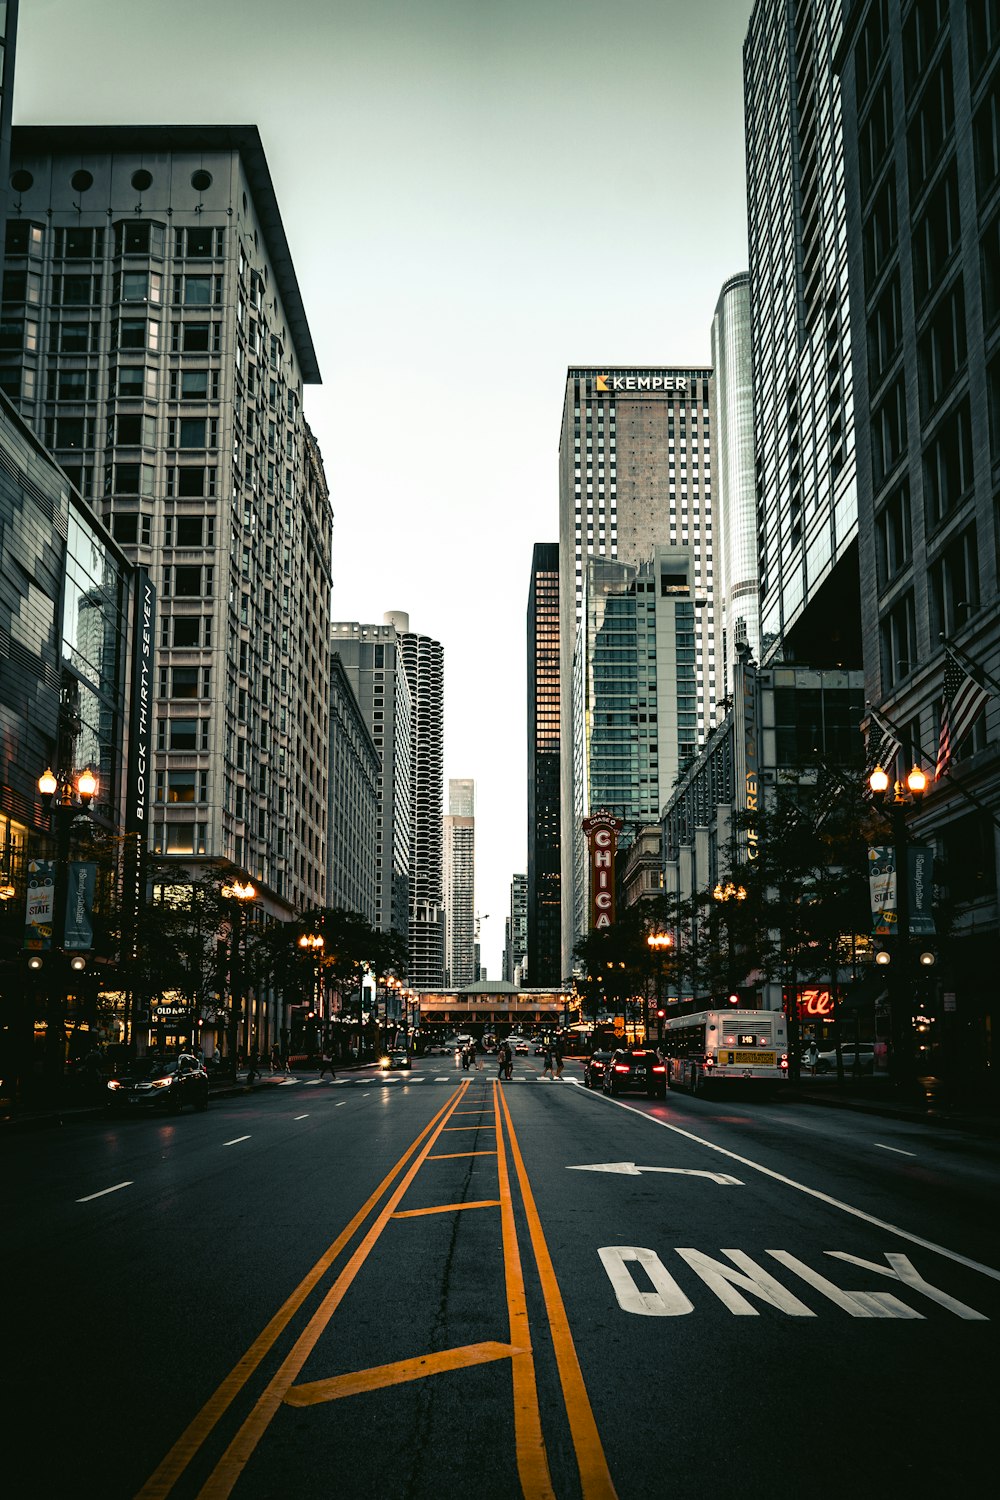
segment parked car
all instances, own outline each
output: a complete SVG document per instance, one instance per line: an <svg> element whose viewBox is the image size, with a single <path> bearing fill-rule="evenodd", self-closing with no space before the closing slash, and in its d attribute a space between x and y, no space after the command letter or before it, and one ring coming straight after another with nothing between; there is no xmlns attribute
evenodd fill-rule
<svg viewBox="0 0 1000 1500"><path fill-rule="evenodd" d="M632 1049L624 1048L612 1053L605 1067L602 1083L603 1091L614 1096L628 1088L641 1090L649 1096L664 1097L666 1092L666 1066L655 1051L636 1048Z"/></svg>
<svg viewBox="0 0 1000 1500"><path fill-rule="evenodd" d="M603 1083L606 1067L612 1055L609 1051L598 1050L592 1053L584 1062L584 1081L587 1088L600 1087Z"/></svg>
<svg viewBox="0 0 1000 1500"><path fill-rule="evenodd" d="M182 1054L173 1059L166 1060L147 1057L136 1060L120 1073L107 1080L107 1105L111 1110L130 1111L143 1108L179 1111L185 1104L191 1104L196 1110L203 1111L208 1106L209 1082L205 1065L192 1055Z"/></svg>
<svg viewBox="0 0 1000 1500"><path fill-rule="evenodd" d="M828 1048L819 1052L816 1065L817 1074L835 1072L837 1065L835 1048ZM861 1043L858 1049L861 1073L871 1073L874 1069L874 1049L872 1044ZM850 1074L855 1071L855 1043L842 1043L841 1051L845 1073ZM803 1067L808 1068L808 1053L803 1058Z"/></svg>

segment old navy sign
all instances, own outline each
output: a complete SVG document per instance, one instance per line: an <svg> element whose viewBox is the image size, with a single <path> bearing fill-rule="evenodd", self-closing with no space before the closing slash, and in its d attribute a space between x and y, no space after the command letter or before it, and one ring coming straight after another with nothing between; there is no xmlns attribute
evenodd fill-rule
<svg viewBox="0 0 1000 1500"><path fill-rule="evenodd" d="M600 812L583 820L582 829L588 840L590 855L591 925L593 929L602 930L609 928L615 920L615 859L619 832L622 826L622 820L606 812Z"/></svg>
<svg viewBox="0 0 1000 1500"><path fill-rule="evenodd" d="M678 375L631 375L596 375L595 389L597 393L656 391L686 393L688 388L688 381L686 377Z"/></svg>

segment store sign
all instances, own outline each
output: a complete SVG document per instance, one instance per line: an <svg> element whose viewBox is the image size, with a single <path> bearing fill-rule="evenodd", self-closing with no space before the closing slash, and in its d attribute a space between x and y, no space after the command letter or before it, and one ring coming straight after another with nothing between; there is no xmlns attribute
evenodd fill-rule
<svg viewBox="0 0 1000 1500"><path fill-rule="evenodd" d="M597 393L649 391L662 391L674 393L686 393L688 386L687 378L683 376L668 376L662 375L630 376L606 374L596 376L595 389Z"/></svg>
<svg viewBox="0 0 1000 1500"><path fill-rule="evenodd" d="M741 665L743 713L744 808L749 816L744 836L746 843L746 858L751 863L756 862L760 854L760 844L757 821L757 815L760 811L758 730L757 709L757 669L751 659L745 658Z"/></svg>
<svg viewBox="0 0 1000 1500"><path fill-rule="evenodd" d="M151 1006L151 1019L153 1023L177 1020L186 1021L190 1019L191 1013L190 1008L182 1005L168 1004L155 1004Z"/></svg>
<svg viewBox="0 0 1000 1500"><path fill-rule="evenodd" d="M588 841L590 866L591 910L591 927L596 930L608 929L615 921L615 864L618 836L623 825L622 820L609 813L602 811L583 820L582 829Z"/></svg>
<svg viewBox="0 0 1000 1500"><path fill-rule="evenodd" d="M835 1004L832 992L828 989L803 988L797 990L797 1006L800 1020L807 1019L832 1019L835 1012Z"/></svg>

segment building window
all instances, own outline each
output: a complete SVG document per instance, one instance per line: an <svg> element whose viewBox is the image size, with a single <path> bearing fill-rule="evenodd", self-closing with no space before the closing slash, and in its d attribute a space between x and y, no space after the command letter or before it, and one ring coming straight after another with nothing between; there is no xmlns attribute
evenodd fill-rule
<svg viewBox="0 0 1000 1500"><path fill-rule="evenodd" d="M883 588L896 577L911 560L912 548L909 485L905 482L891 493L876 517L877 560L879 588Z"/></svg>
<svg viewBox="0 0 1000 1500"><path fill-rule="evenodd" d="M913 594L909 591L893 607L880 624L880 641L883 691L891 688L909 674L917 664L915 616Z"/></svg>
<svg viewBox="0 0 1000 1500"><path fill-rule="evenodd" d="M924 489L928 526L932 528L953 511L972 488L974 478L969 404L966 399L941 423L934 438L924 451L923 468Z"/></svg>
<svg viewBox="0 0 1000 1500"><path fill-rule="evenodd" d="M929 323L918 343L918 361L920 377L921 414L925 417L947 391L966 358L966 338L964 292L964 283L960 277L940 299L934 310Z"/></svg>
<svg viewBox="0 0 1000 1500"><path fill-rule="evenodd" d="M907 133L909 179L911 199L915 202L936 165L953 125L954 106L950 56L946 51L941 61L928 80Z"/></svg>
<svg viewBox="0 0 1000 1500"><path fill-rule="evenodd" d="M942 635L950 635L962 627L979 608L979 576L977 543L974 528L970 528L953 540L929 569L932 638Z"/></svg>
<svg viewBox="0 0 1000 1500"><path fill-rule="evenodd" d="M924 212L914 227L913 248L914 297L918 308L940 283L942 271L960 242L960 219L958 195L957 169L953 160L946 173L938 183L929 198Z"/></svg>

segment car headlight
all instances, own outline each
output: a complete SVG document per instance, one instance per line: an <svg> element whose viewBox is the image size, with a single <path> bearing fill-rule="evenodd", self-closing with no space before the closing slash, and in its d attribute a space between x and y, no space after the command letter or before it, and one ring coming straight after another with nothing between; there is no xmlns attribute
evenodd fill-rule
<svg viewBox="0 0 1000 1500"><path fill-rule="evenodd" d="M117 1078L112 1078L107 1081L107 1086L109 1090L119 1090L124 1086Z"/></svg>
<svg viewBox="0 0 1000 1500"><path fill-rule="evenodd" d="M151 1080L151 1086L154 1088L163 1088L171 1086L173 1082L173 1078L168 1076L163 1078Z"/></svg>

